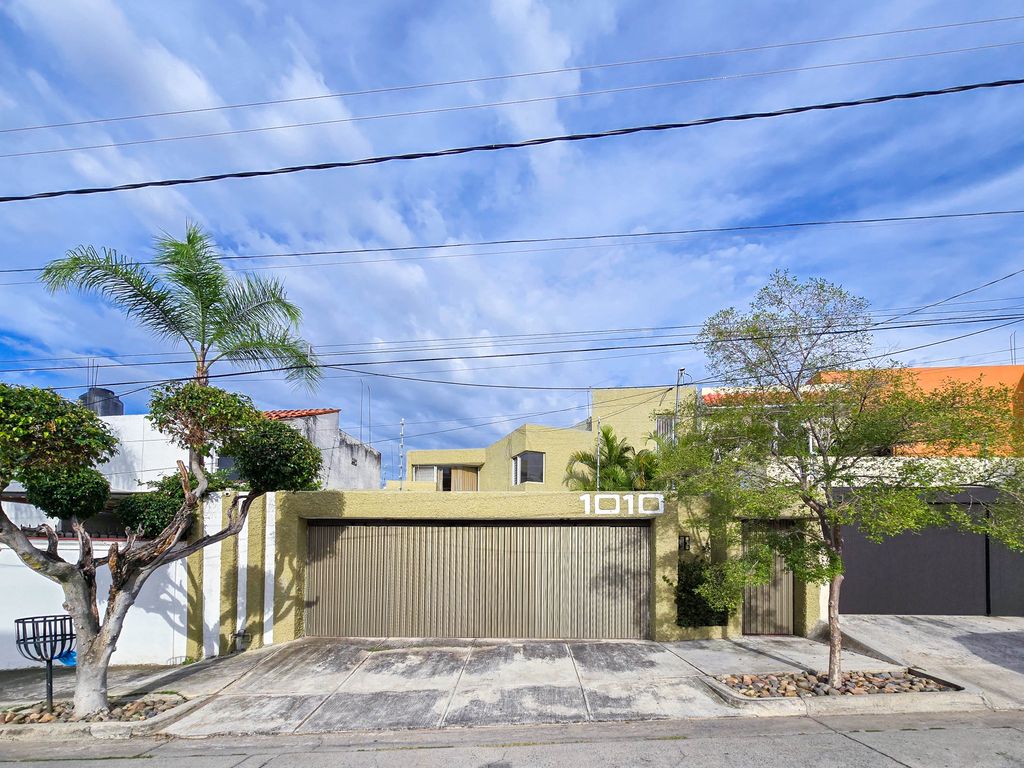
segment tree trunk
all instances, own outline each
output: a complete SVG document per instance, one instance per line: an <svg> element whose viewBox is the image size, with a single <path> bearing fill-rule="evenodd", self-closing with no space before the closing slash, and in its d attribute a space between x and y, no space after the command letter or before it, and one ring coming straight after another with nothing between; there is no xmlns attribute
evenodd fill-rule
<svg viewBox="0 0 1024 768"><path fill-rule="evenodd" d="M109 664L111 653L107 648L99 648L95 642L90 650L79 653L77 657L75 694L74 695L74 714L79 717L109 709L107 681Z"/></svg>
<svg viewBox="0 0 1024 768"><path fill-rule="evenodd" d="M839 602L841 586L844 578L843 574L839 573L832 578L829 587L828 614L829 640L829 656L828 683L833 688L839 688L842 682L841 673L841 651L842 637L839 619Z"/></svg>

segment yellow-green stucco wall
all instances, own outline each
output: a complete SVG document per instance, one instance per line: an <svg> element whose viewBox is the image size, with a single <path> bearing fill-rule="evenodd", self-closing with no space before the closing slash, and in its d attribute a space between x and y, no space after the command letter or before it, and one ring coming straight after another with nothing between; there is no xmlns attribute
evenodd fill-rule
<svg viewBox="0 0 1024 768"><path fill-rule="evenodd" d="M277 573L278 591L275 596L275 642L302 637L304 595L306 526L309 519L448 520L588 520L579 494L570 492L525 494L514 491L470 493L395 493L384 491L324 492L278 494L277 536L279 555ZM674 584L677 577L679 537L684 533L692 535L673 503L666 503L665 514L651 517L651 636L657 640L705 639L739 634L740 628L734 620L729 626L688 629L677 626Z"/></svg>
<svg viewBox="0 0 1024 768"><path fill-rule="evenodd" d="M446 521L477 520L527 521L610 520L585 515L580 495L574 492L526 493L515 491L464 493L367 491L328 491L274 494L275 563L272 642L279 643L303 637L304 627L307 526L308 520L429 520ZM686 534L694 545L701 543L698 521L702 519L702 500L691 500L680 505L667 501L662 516L620 515L620 519L651 519L651 607L650 632L652 639L663 641L733 637L742 633L740 612L734 613L727 626L690 628L677 626L675 598L680 537ZM267 500L259 499L249 511L245 594L247 606L244 628L236 626L237 567L238 545L232 538L221 543L221 606L220 653L234 651L234 631L244 629L251 637L251 649L263 645ZM202 656L202 560L189 559L189 655L194 659ZM806 635L819 619L819 586L796 584L795 632ZM193 629L193 604L200 619Z"/></svg>
<svg viewBox="0 0 1024 768"><path fill-rule="evenodd" d="M616 388L592 390L591 418L575 427L555 427L532 424L523 425L485 448L409 450L407 458L405 490L434 490L424 484L412 482L414 466L479 466L479 492L513 491L519 493L564 491L566 469L571 455L578 451L593 452L596 446L597 426L612 428L617 437L625 439L636 450L655 447L650 435L655 432L657 414L673 413L677 389L673 386L646 388ZM545 455L544 481L512 485L512 458L525 451L538 451ZM696 396L693 387L679 387L680 402L691 401ZM398 486L389 483L389 490Z"/></svg>

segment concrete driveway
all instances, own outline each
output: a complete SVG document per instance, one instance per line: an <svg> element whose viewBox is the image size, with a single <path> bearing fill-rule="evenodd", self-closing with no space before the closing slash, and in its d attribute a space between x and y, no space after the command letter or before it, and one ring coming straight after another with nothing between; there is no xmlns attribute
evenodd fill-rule
<svg viewBox="0 0 1024 768"><path fill-rule="evenodd" d="M842 617L844 635L862 646L897 662L966 683L980 689L991 707L1009 709L1024 708L1024 617L850 615Z"/></svg>
<svg viewBox="0 0 1024 768"><path fill-rule="evenodd" d="M308 639L223 660L228 664L247 664L249 668L236 667L237 677L223 685L227 675L211 662L208 673L217 677L213 684L202 674L172 682L158 677L144 685L151 690L171 688L185 694L217 693L209 702L168 727L166 733L179 736L257 733L317 733L341 731L672 719L736 716L744 713L724 703L701 682L702 675L741 671L781 671L822 667L828 655L824 645L800 638L743 638L739 640L674 643L631 641L560 642L550 641ZM885 663L849 654L846 663L861 669L886 669Z"/></svg>
<svg viewBox="0 0 1024 768"><path fill-rule="evenodd" d="M741 716L752 712L727 705L701 682L704 676L732 673L763 673L826 668L827 646L798 637L744 637L736 639L663 643L640 641L544 641L385 639L307 639L173 668L115 667L111 670L110 692L116 696L140 692L174 691L189 698L210 697L207 702L166 728L173 735L316 733L342 731L650 720ZM38 701L42 691L42 670L0 672L0 705ZM847 651L843 657L848 669L883 670L893 665ZM58 697L70 695L73 670L62 670L56 683Z"/></svg>

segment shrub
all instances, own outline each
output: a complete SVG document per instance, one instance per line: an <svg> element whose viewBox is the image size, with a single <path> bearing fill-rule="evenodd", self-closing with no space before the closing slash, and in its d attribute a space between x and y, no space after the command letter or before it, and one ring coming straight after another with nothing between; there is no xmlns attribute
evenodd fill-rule
<svg viewBox="0 0 1024 768"><path fill-rule="evenodd" d="M247 396L228 392L215 387L201 385L194 381L172 383L156 388L150 402L150 413L147 417L157 430L168 436L180 447L190 449L200 456L208 456L213 448L217 448L233 440L252 424L261 420L261 416Z"/></svg>
<svg viewBox="0 0 1024 768"><path fill-rule="evenodd" d="M723 626L728 622L729 611L715 609L698 590L706 580L709 563L702 557L688 559L680 557L678 568L678 577L676 589L677 625L685 627Z"/></svg>
<svg viewBox="0 0 1024 768"><path fill-rule="evenodd" d="M102 421L91 411L48 390L0 383L0 478L7 481L23 479L22 475L44 472L51 469L85 467L108 460L115 452L117 441Z"/></svg>
<svg viewBox="0 0 1024 768"><path fill-rule="evenodd" d="M134 494L122 500L115 510L117 516L127 527L134 530L141 527L143 538L154 538L164 530L184 503L184 492L178 475L173 473L149 484L154 490L146 492ZM225 477L226 473L218 471L207 474L209 485L207 493L225 490L230 484ZM191 477L192 488L197 484L196 477Z"/></svg>
<svg viewBox="0 0 1024 768"><path fill-rule="evenodd" d="M109 497L110 489L107 479L97 470L90 468L70 468L61 467L43 471L29 472L24 478L27 502L46 512L50 516L66 520L76 517L80 520L84 520L102 511Z"/></svg>
<svg viewBox="0 0 1024 768"><path fill-rule="evenodd" d="M241 434L224 447L222 453L235 459L235 469L253 493L279 491L315 490L319 485L319 474L322 462L322 456L318 448L296 430L281 422L268 419L260 419L249 424Z"/></svg>

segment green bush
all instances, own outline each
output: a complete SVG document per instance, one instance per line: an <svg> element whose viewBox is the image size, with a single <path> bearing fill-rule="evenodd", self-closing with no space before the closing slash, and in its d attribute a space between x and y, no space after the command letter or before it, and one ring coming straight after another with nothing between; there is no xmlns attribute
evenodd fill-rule
<svg viewBox="0 0 1024 768"><path fill-rule="evenodd" d="M281 422L268 419L260 419L246 426L245 431L224 447L222 453L235 459L234 469L249 486L251 492L314 490L319 486L318 480L322 462L322 455L320 450L295 429Z"/></svg>
<svg viewBox="0 0 1024 768"><path fill-rule="evenodd" d="M154 389L150 402L150 412L147 417L157 430L168 436L179 446L190 449L200 456L205 457L210 455L212 449L218 448L236 438L253 423L261 421L262 417L247 396L190 381L166 384Z"/></svg>
<svg viewBox="0 0 1024 768"><path fill-rule="evenodd" d="M714 608L703 595L698 592L698 588L705 582L709 563L703 558L686 559L681 557L678 566L678 576L676 587L677 625L685 627L723 626L728 624L729 612Z"/></svg>
<svg viewBox="0 0 1024 768"><path fill-rule="evenodd" d="M116 508L116 514L125 526L134 530L141 527L143 538L154 538L164 530L184 503L184 494L178 474L169 475L149 484L154 490L129 496L122 500ZM210 472L207 477L209 482L208 493L224 490L230 485L223 472ZM196 477L191 477L192 488L197 484Z"/></svg>
<svg viewBox="0 0 1024 768"><path fill-rule="evenodd" d="M110 489L107 479L97 470L90 468L52 468L47 471L30 472L23 476L27 501L45 512L50 516L66 520L76 517L80 520L84 520L102 511L109 497Z"/></svg>
<svg viewBox="0 0 1024 768"><path fill-rule="evenodd" d="M0 383L0 481L24 480L26 474L47 472L52 469L88 467L94 463L107 461L116 451L117 441L108 428L94 413L50 390Z"/></svg>

